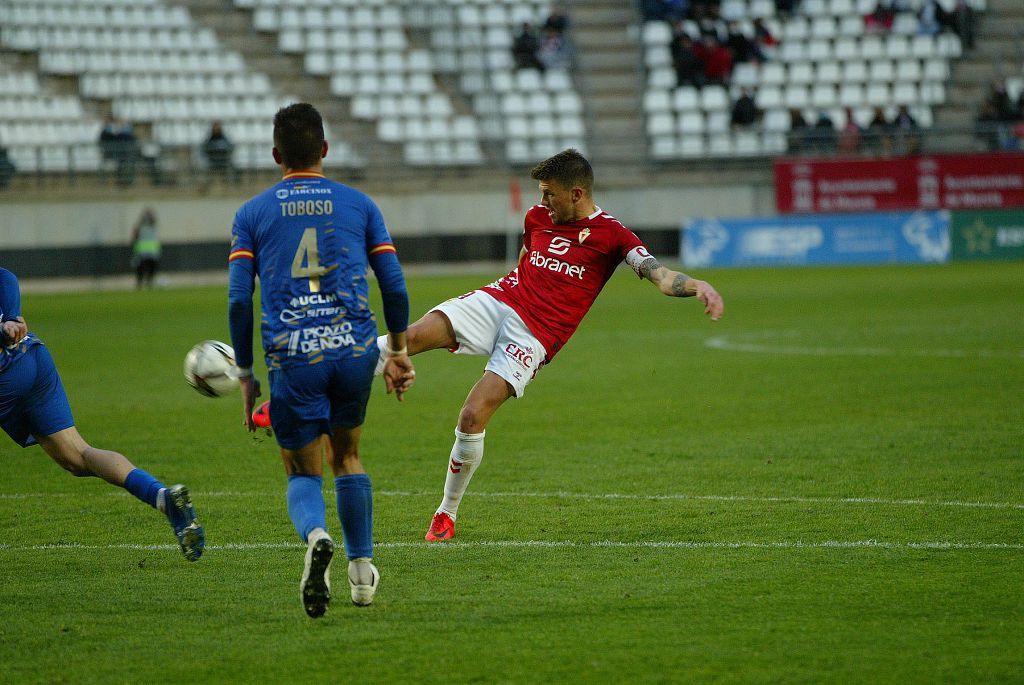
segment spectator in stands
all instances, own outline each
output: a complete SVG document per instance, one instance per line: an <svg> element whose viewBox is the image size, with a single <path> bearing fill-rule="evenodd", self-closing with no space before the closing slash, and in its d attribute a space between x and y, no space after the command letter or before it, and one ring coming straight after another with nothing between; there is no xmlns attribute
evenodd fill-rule
<svg viewBox="0 0 1024 685"><path fill-rule="evenodd" d="M564 35L567 31L569 27L569 18L566 9L562 6L556 5L551 8L549 15L542 26L542 30L547 31L553 31L559 34Z"/></svg>
<svg viewBox="0 0 1024 685"><path fill-rule="evenodd" d="M866 138L875 153L884 156L889 156L892 151L892 127L886 117L882 107L876 106L873 110L872 118L867 127Z"/></svg>
<svg viewBox="0 0 1024 685"><path fill-rule="evenodd" d="M135 167L139 151L139 146L131 123L109 117L105 121L98 140L102 158L115 163L117 184L123 186L130 186L134 181Z"/></svg>
<svg viewBox="0 0 1024 685"><path fill-rule="evenodd" d="M905 154L909 155L916 154L920 148L920 129L916 120L911 114L907 105L901 103L892 123L892 129L896 154Z"/></svg>
<svg viewBox="0 0 1024 685"><path fill-rule="evenodd" d="M795 107L789 109L790 123L788 135L788 149L790 153L798 154L807 150L810 144L811 132L810 128L800 109Z"/></svg>
<svg viewBox="0 0 1024 685"><path fill-rule="evenodd" d="M727 48L711 35L705 35L701 43L697 44L694 48L695 53L704 65L704 76L706 84L727 84L731 76L733 63L732 56Z"/></svg>
<svg viewBox="0 0 1024 685"><path fill-rule="evenodd" d="M639 0L639 7L640 13L644 21L661 21L665 19L664 10L664 4L659 0Z"/></svg>
<svg viewBox="0 0 1024 685"><path fill-rule="evenodd" d="M690 16L690 4L689 0L640 0L640 11L645 21L666 21L673 23L680 21Z"/></svg>
<svg viewBox="0 0 1024 685"><path fill-rule="evenodd" d="M892 29L895 17L895 10L890 2L885 2L885 0L879 0L876 5L874 10L864 18L866 33L889 33Z"/></svg>
<svg viewBox="0 0 1024 685"><path fill-rule="evenodd" d="M682 21L692 16L691 0L662 0L665 10L665 19L670 22L675 22Z"/></svg>
<svg viewBox="0 0 1024 685"><path fill-rule="evenodd" d="M926 0L922 6L918 14L919 26L919 33L927 35L935 35L947 28L951 28L952 16L939 4L938 0Z"/></svg>
<svg viewBox="0 0 1024 685"><path fill-rule="evenodd" d="M692 12L694 19L702 22L709 21L715 22L720 21L720 0L693 0L692 5Z"/></svg>
<svg viewBox="0 0 1024 685"><path fill-rule="evenodd" d="M995 106L989 98L982 103L981 110L975 120L975 127L974 131L975 137L982 142L986 150L995 151L1002 149L1001 130L1002 124Z"/></svg>
<svg viewBox="0 0 1024 685"><path fill-rule="evenodd" d="M533 26L528 22L524 22L521 26L520 32L515 36L512 46L512 52L515 65L517 69L537 69L543 72L544 64L539 60L538 55L540 44Z"/></svg>
<svg viewBox="0 0 1024 685"><path fill-rule="evenodd" d="M759 17L753 21L754 33L754 39L760 52L766 59L769 52L775 49L778 44L778 40L773 34L763 18Z"/></svg>
<svg viewBox="0 0 1024 685"><path fill-rule="evenodd" d="M815 151L820 154L828 154L836 150L837 139L835 126L833 121L827 111L821 110L819 114L812 131L809 134L810 144Z"/></svg>
<svg viewBox="0 0 1024 685"><path fill-rule="evenodd" d="M748 88L743 88L740 95L733 104L730 120L730 125L734 128L745 128L754 124L760 117L761 112L757 107L751 93Z"/></svg>
<svg viewBox="0 0 1024 685"><path fill-rule="evenodd" d="M966 49L973 49L975 44L975 12L970 0L956 0L955 6L952 12L952 25L954 30L960 38L963 44Z"/></svg>
<svg viewBox="0 0 1024 685"><path fill-rule="evenodd" d="M787 18L794 15L798 8L798 0L775 0L774 5L775 3L776 13L778 14L783 18Z"/></svg>
<svg viewBox="0 0 1024 685"><path fill-rule="evenodd" d="M6 189L9 185L12 178L16 172L16 167L13 162L9 159L8 151L6 147L0 144L0 190Z"/></svg>
<svg viewBox="0 0 1024 685"><path fill-rule="evenodd" d="M140 216L133 229L132 242L132 254L131 263L137 277L136 287L140 289L144 287L152 288L158 267L161 254L161 246L157 232L157 222L155 213L152 208L146 208Z"/></svg>
<svg viewBox="0 0 1024 685"><path fill-rule="evenodd" d="M757 43L746 35L741 29L737 22L729 22L727 25L727 39L726 44L732 55L734 64L752 62L758 63L764 60L764 56L761 52Z"/></svg>
<svg viewBox="0 0 1024 685"><path fill-rule="evenodd" d="M860 151L862 134L862 130L856 121L851 107L846 107L845 112L846 122L838 135L837 150L843 154L854 154Z"/></svg>
<svg viewBox="0 0 1024 685"><path fill-rule="evenodd" d="M1024 121L1024 88L1022 88L1018 94L1016 105L1016 119L1019 121Z"/></svg>
<svg viewBox="0 0 1024 685"><path fill-rule="evenodd" d="M551 29L546 29L543 34L537 56L546 69L563 69L569 66L570 58L569 45L566 35Z"/></svg>
<svg viewBox="0 0 1024 685"><path fill-rule="evenodd" d="M235 168L233 162L233 155L234 145L224 132L221 121L213 121L209 134L202 146L202 151L207 163L207 167L210 177L218 176L226 180L235 180Z"/></svg>
<svg viewBox="0 0 1024 685"><path fill-rule="evenodd" d="M701 42L707 37L713 37L718 43L727 44L728 32L724 23L708 18L703 18L696 22L699 30L699 38Z"/></svg>
<svg viewBox="0 0 1024 685"><path fill-rule="evenodd" d="M987 99L992 103L999 121L1007 122L1016 120L1018 114L1017 109L1009 96L1007 86L1005 80L997 79L991 82L990 87L990 91Z"/></svg>
<svg viewBox="0 0 1024 685"><path fill-rule="evenodd" d="M670 44L670 48L678 86L692 86L701 87L705 84L704 65L696 53L694 43L690 35L685 31L681 22L675 25L673 38Z"/></svg>

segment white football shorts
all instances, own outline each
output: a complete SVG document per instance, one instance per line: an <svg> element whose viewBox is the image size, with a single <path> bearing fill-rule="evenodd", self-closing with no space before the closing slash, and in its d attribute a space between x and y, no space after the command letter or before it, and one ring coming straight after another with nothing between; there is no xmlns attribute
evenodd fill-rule
<svg viewBox="0 0 1024 685"><path fill-rule="evenodd" d="M517 398L523 396L526 386L534 377L544 362L547 352L513 309L481 290L476 290L466 294L446 301L430 310L442 312L451 322L458 345L454 353L490 357L485 369L498 375L511 385Z"/></svg>

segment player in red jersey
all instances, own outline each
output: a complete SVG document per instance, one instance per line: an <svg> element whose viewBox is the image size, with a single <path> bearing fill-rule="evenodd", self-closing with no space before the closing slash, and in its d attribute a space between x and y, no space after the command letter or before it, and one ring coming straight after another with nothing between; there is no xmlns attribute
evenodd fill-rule
<svg viewBox="0 0 1024 685"><path fill-rule="evenodd" d="M471 390L460 412L454 445L449 459L443 499L424 538L429 541L452 539L458 506L473 474L482 459L485 428L497 409L510 397L520 397L541 366L550 361L567 342L618 265L625 260L639 277L648 279L665 295L680 297L696 296L713 321L722 317L723 299L709 283L663 267L648 251L636 235L596 205L592 197L593 173L589 163L577 150L568 149L540 163L530 173L539 183L542 203L531 208L525 216L524 244L517 268L499 281L440 304L407 329L407 351L410 356L430 349L447 348L456 353L490 356L484 375ZM386 335L377 340L384 360L388 355Z"/></svg>

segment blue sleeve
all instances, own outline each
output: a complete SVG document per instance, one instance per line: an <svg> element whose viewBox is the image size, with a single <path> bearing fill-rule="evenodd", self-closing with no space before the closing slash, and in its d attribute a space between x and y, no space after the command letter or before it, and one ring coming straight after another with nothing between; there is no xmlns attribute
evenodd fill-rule
<svg viewBox="0 0 1024 685"><path fill-rule="evenodd" d="M403 273L395 252L382 252L371 256L370 264L377 278L381 292L385 321L388 331L396 333L404 332L408 328L409 312L409 301Z"/></svg>
<svg viewBox="0 0 1024 685"><path fill-rule="evenodd" d="M11 272L6 269L0 268L0 322L11 320L20 316L20 287L16 276Z"/></svg>
<svg viewBox="0 0 1024 685"><path fill-rule="evenodd" d="M381 292L385 321L388 331L398 333L403 332L408 328L409 310L409 302L403 273L391 237L388 232L381 212L374 202L367 197L367 224L366 247L370 265L376 276Z"/></svg>
<svg viewBox="0 0 1024 685"><path fill-rule="evenodd" d="M253 299L256 269L251 239L247 224L243 217L243 207L236 215L232 231L232 246L229 258L229 324L232 346L234 348L236 365L243 368L251 368L253 364Z"/></svg>

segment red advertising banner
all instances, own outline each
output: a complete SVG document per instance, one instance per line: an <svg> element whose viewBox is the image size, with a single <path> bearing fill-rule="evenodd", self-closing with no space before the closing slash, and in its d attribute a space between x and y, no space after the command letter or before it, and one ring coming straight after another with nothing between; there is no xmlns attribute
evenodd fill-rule
<svg viewBox="0 0 1024 685"><path fill-rule="evenodd" d="M776 203L779 213L810 213L859 212L924 209L992 209L1024 207L1024 153L1006 153L916 156L886 159L779 159L774 164Z"/></svg>

